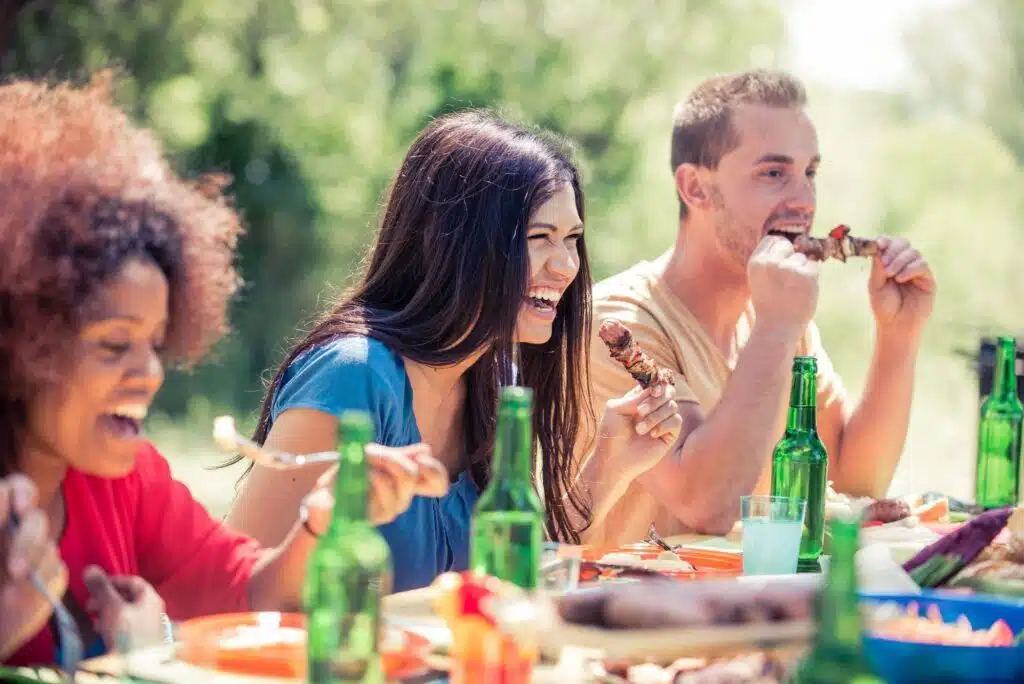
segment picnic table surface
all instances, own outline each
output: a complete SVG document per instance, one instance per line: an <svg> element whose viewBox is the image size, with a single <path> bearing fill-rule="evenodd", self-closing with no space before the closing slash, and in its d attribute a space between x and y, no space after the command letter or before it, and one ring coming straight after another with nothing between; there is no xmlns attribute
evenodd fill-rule
<svg viewBox="0 0 1024 684"><path fill-rule="evenodd" d="M280 684L295 682L300 680L242 675L215 671L194 666L174 658L172 646L164 645L141 650L127 657L120 654L110 654L85 661L77 679L80 684L99 684L117 681L128 672L137 682L153 684L177 684L181 682L202 681L206 684ZM723 537L695 534L678 535L664 538L669 544L736 552L740 550L741 532L738 524L731 532ZM403 682L407 684L430 684L447 682L447 674L439 670L429 670ZM410 605L421 602L425 589L421 589L394 595L384 600L393 605Z"/></svg>

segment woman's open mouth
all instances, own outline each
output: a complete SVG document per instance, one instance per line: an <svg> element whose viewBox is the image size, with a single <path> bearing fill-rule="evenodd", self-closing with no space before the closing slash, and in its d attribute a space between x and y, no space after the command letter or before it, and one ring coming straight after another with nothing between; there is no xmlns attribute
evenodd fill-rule
<svg viewBox="0 0 1024 684"><path fill-rule="evenodd" d="M101 424L118 439L130 440L138 438L142 432L142 423L148 411L148 407L142 404L126 404L115 407L112 411L101 416Z"/></svg>
<svg viewBox="0 0 1024 684"><path fill-rule="evenodd" d="M533 311L540 316L553 318L556 313L557 305L562 294L558 291L550 288L533 288L527 294L526 301Z"/></svg>

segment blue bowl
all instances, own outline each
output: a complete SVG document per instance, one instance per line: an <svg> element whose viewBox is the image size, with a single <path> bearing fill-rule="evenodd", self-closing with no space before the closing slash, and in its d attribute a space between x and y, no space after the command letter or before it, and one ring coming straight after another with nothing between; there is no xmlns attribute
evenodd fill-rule
<svg viewBox="0 0 1024 684"><path fill-rule="evenodd" d="M906 682L1024 682L1024 645L1001 647L951 646L917 643L874 637L867 633L865 637L865 654L876 673L890 684L901 684ZM1002 618L1016 635L1024 629L1024 602L1009 601L971 596L955 597L925 590L920 594L860 594L861 602L891 602L903 606L915 601L919 605L921 616L930 604L938 607L945 622L952 623L961 615L965 615L975 630L986 629Z"/></svg>

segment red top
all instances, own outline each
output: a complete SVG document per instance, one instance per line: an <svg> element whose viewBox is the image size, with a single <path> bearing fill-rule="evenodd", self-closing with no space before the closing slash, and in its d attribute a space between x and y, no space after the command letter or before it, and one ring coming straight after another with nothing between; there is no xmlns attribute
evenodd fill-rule
<svg viewBox="0 0 1024 684"><path fill-rule="evenodd" d="M62 485L67 521L58 549L69 571L69 591L83 610L89 597L82 575L87 565L97 565L111 575L137 575L148 581L163 599L170 619L181 620L196 616L248 610L247 582L262 551L254 540L230 531L211 518L183 484L173 479L167 461L148 443L138 452L134 471L120 479L105 479L69 469ZM55 647L49 624L10 658L8 664L19 666L54 663Z"/></svg>

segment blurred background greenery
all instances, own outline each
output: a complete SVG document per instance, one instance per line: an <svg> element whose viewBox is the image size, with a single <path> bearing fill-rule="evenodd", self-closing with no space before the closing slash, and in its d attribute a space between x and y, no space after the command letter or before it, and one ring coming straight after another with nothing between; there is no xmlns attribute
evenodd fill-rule
<svg viewBox="0 0 1024 684"><path fill-rule="evenodd" d="M212 416L228 410L251 428L264 377L325 298L348 282L373 231L384 190L411 139L431 117L454 109L482 105L565 134L577 143L588 196L588 239L599 278L662 252L674 238L676 210L667 156L672 105L692 86L714 72L778 65L810 76L811 107L825 159L820 178L818 228L842 221L861 233L906 235L927 255L938 276L940 294L918 369L918 385L906 453L892 490L897 493L935 489L970 495L978 392L972 357L982 334L1018 331L1024 279L1017 276L1024 180L1024 4L1011 0L911 3L915 9L901 20L899 79L871 78L872 70L893 67L872 37L886 10L877 2L860 28L845 17L846 3L808 0L432 0L56 0L9 2L0 14L1 67L6 74L75 77L112 64L124 71L118 97L138 120L156 129L184 173L221 169L234 175L232 192L248 226L239 256L247 285L233 312L235 331L210 362L192 373L170 375L148 429L179 475L216 514L226 511L239 469L208 471L221 458L209 449ZM818 318L826 344L854 396L861 391L872 333L864 264L826 267ZM862 79L833 79L819 68L842 57Z"/></svg>

